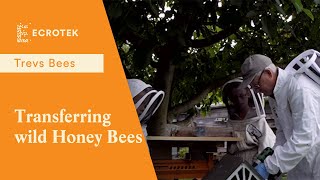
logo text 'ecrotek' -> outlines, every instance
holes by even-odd
[[[52,28],[48,28],[38,27],[30,22],[28,23],[23,23],[21,22],[17,24],[16,29],[17,39],[17,43],[28,43],[35,40],[45,39],[47,38],[52,40],[53,39],[59,39],[61,38],[66,39],[77,38],[80,34],[79,35],[79,30],[75,28],[56,28],[58,27]]]
[[[32,29],[32,36],[49,37],[51,36],[56,37],[77,37],[78,35],[78,29]]]

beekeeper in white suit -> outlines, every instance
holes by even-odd
[[[229,117],[228,121],[233,128],[235,137],[242,137],[242,140],[232,145],[228,148],[228,152],[233,155],[241,158],[251,164],[256,161],[257,155],[261,153],[264,149],[268,147],[273,148],[276,138],[274,133],[268,124],[265,118],[266,117],[264,109],[264,101],[263,97],[261,93],[257,93],[252,90],[248,88],[239,88],[239,86],[242,82],[242,78],[236,78],[225,83],[222,89],[222,95],[223,101],[227,108]]]
[[[257,166],[256,169],[262,177],[267,178],[269,174],[276,174],[280,171],[288,174],[288,180],[320,180],[320,90],[319,85],[303,73],[299,74],[291,74],[276,66],[272,63],[271,59],[264,55],[256,54],[248,57],[242,65],[241,69],[244,80],[241,86],[245,87],[249,85],[256,90],[272,98],[269,98],[270,103],[273,104],[277,131],[276,134],[276,142],[274,148],[274,154],[267,157],[265,161]]]
[[[146,136],[148,135],[147,130],[147,124],[151,117],[156,111],[161,104],[163,100],[164,96],[164,92],[155,90],[151,85],[147,84],[142,81],[138,79],[128,79],[128,82],[130,90],[135,106],[137,113],[138,114],[144,135]]]

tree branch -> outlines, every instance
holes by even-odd
[[[208,37],[206,39],[194,40],[191,41],[191,47],[196,48],[201,48],[206,47],[218,42],[223,39],[224,39],[238,31],[239,27],[241,27],[240,23],[239,25],[233,26],[232,26],[229,28],[219,32],[218,33]]]
[[[187,118],[182,121],[178,121],[178,122],[172,124],[179,126],[184,126],[185,127],[189,125],[193,122],[193,118],[194,116],[193,115],[189,115]]]
[[[192,108],[203,99],[207,96],[208,93],[223,85],[223,84],[229,80],[240,76],[240,73],[238,74],[231,75],[227,78],[229,79],[224,78],[218,79],[204,87],[198,94],[191,98],[189,99],[191,100],[182,103],[170,109],[168,113],[168,119],[172,119],[174,116],[175,115],[185,112],[190,109]]]

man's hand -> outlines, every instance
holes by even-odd
[[[265,179],[268,179],[269,173],[268,173],[264,164],[265,163],[262,163],[258,164],[255,168],[256,170],[260,175],[262,177]]]
[[[236,144],[231,144],[228,149],[228,151],[230,154],[234,154],[235,152],[239,151],[239,150]]]

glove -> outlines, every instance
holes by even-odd
[[[264,164],[265,163],[262,163],[258,164],[255,168],[255,169],[260,175],[262,177],[265,179],[268,179],[269,173],[268,173]]]
[[[236,144],[231,144],[228,150],[228,151],[230,154],[234,154],[235,152],[239,151],[239,150]]]

